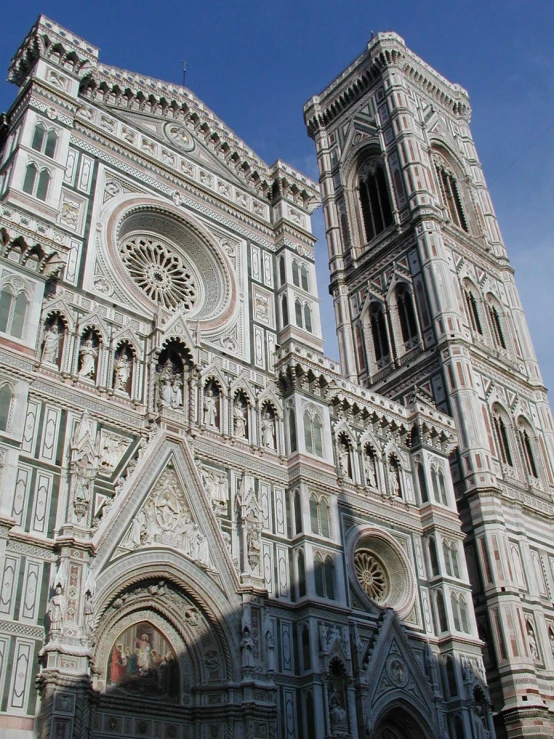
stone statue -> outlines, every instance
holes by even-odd
[[[81,367],[78,373],[80,377],[95,379],[96,369],[96,359],[98,356],[98,351],[94,346],[92,339],[90,338],[85,340],[81,347],[80,351]]]
[[[393,497],[401,497],[401,492],[398,471],[395,469],[391,469],[390,480],[391,478],[391,490]]]
[[[534,661],[540,661],[540,657],[537,643],[534,631],[530,625],[528,625],[527,633],[529,648],[531,656]]]
[[[265,635],[265,639],[267,652],[267,668],[268,672],[275,672],[276,665],[275,662],[275,642],[272,630],[268,628]]]
[[[276,448],[275,439],[275,425],[273,416],[270,411],[266,409],[263,414],[261,423],[262,439],[262,446],[268,449],[274,450]]]
[[[90,590],[87,590],[85,594],[84,613],[84,627],[85,633],[88,637],[93,633],[94,629],[94,609],[93,596]]]
[[[364,456],[364,463],[366,483],[369,487],[377,488],[377,484],[375,468],[375,462],[373,457],[370,453],[366,452]]]
[[[61,633],[63,625],[63,621],[65,614],[66,600],[62,586],[59,582],[55,588],[55,595],[51,598],[48,609],[50,625],[50,630],[51,634],[57,634]]]
[[[206,426],[213,428],[218,428],[218,397],[214,392],[213,388],[210,386],[207,390],[204,397],[204,422]]]
[[[330,703],[330,713],[329,711],[331,727],[334,731],[334,729],[344,728],[346,725],[346,712],[340,701],[337,693],[336,692],[331,696]]]
[[[59,353],[62,337],[63,339],[63,329],[61,332],[58,325],[56,323],[46,329],[44,336],[44,343],[42,357],[42,361],[47,363],[58,364],[59,358]]]
[[[132,361],[126,354],[122,354],[116,359],[114,371],[114,390],[121,392],[127,392],[127,385],[131,375]]]
[[[160,396],[162,405],[168,407],[173,407],[174,395],[173,385],[175,372],[172,361],[167,359],[162,368],[160,373],[159,380]]]
[[[178,374],[175,374],[171,385],[172,393],[171,404],[172,408],[177,408],[182,407],[183,403],[183,398],[182,381]]]
[[[476,735],[477,739],[490,739],[490,731],[486,728],[487,720],[485,712],[481,704],[477,704],[475,707],[475,721]]]
[[[234,404],[233,412],[234,422],[234,433],[237,438],[247,438],[247,410],[244,406],[239,398]]]
[[[343,441],[339,441],[338,448],[338,461],[339,469],[342,475],[346,477],[350,477],[350,457],[349,450],[347,446]]]
[[[249,626],[245,626],[243,630],[240,645],[242,656],[242,668],[250,669],[254,667],[253,652],[254,642],[251,636]]]

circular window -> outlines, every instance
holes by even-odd
[[[358,549],[354,556],[354,564],[357,578],[362,588],[369,597],[379,603],[385,600],[388,592],[388,579],[385,568],[381,561],[370,551],[366,549]]]
[[[180,257],[170,249],[168,245],[157,239],[136,236],[124,241],[120,246],[120,254],[123,261],[136,285],[153,301],[166,308],[172,310],[179,308],[190,310],[194,307],[197,296],[197,289],[192,275]]]
[[[407,615],[413,606],[415,594],[411,569],[406,554],[396,541],[387,533],[380,529],[372,528],[359,529],[352,540],[349,548],[351,565],[350,572],[352,585],[363,601],[367,601],[367,605],[376,604],[380,606],[393,608],[402,616]]]

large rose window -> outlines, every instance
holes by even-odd
[[[414,580],[410,564],[403,547],[386,531],[372,527],[360,527],[351,540],[349,546],[351,567],[350,572],[350,580],[361,601],[369,607],[376,604],[381,607],[394,608],[402,618],[411,611],[415,597]]]
[[[136,236],[124,241],[120,247],[120,253],[123,261],[136,285],[154,302],[170,310],[181,308],[191,310],[195,305],[197,294],[197,290],[191,273],[187,268],[181,258],[171,250],[169,246],[157,239]]]
[[[370,551],[366,549],[359,549],[354,556],[354,564],[357,578],[364,592],[373,600],[379,603],[385,600],[388,592],[388,579],[385,568],[380,560]]]

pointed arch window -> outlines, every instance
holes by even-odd
[[[296,415],[294,409],[290,409],[288,413],[289,436],[289,440],[290,452],[292,453],[297,451],[296,421]]]
[[[303,327],[303,316],[302,305],[299,299],[295,299],[295,321],[297,326],[301,328]]]
[[[5,384],[0,389],[0,431],[7,431],[9,426],[11,409],[13,400],[13,396],[12,391],[9,385]]]
[[[443,202],[449,213],[451,221],[457,226],[468,232],[468,227],[460,196],[457,180],[453,172],[449,170],[442,164],[437,164],[436,168],[440,186]]]
[[[305,330],[311,333],[312,331],[312,319],[310,306],[306,302],[304,305],[304,326]]]
[[[11,286],[7,285],[0,291],[0,331],[21,339],[24,333],[29,302],[25,293],[22,291],[15,293]]]
[[[292,265],[293,283],[294,285],[299,287],[300,285],[299,268],[297,260],[293,260]]]
[[[297,561],[298,581],[298,597],[302,597],[306,595],[306,581],[305,562],[304,553],[301,548],[298,553]]]
[[[419,463],[416,465],[417,469],[417,476],[419,489],[422,503],[427,503],[429,499],[423,464]]]
[[[318,498],[314,493],[310,497],[310,520],[312,533],[318,535],[328,538],[331,536],[330,511],[330,507],[328,499],[324,496]]]
[[[300,491],[296,490],[294,493],[294,507],[295,529],[295,533],[297,534],[301,533],[303,529],[302,520],[301,500],[300,495]]]
[[[496,346],[503,349],[507,348],[502,327],[499,313],[497,307],[489,301],[487,305],[489,315],[493,339]]]
[[[304,429],[305,446],[308,453],[321,457],[323,456],[323,441],[322,434],[323,428],[321,419],[318,413],[310,410],[306,410],[303,415]]]
[[[498,413],[493,414],[493,423],[498,447],[501,460],[503,463],[509,466],[513,466],[513,462],[510,448],[506,426],[503,417]]]
[[[410,289],[405,285],[399,285],[396,289],[396,299],[402,335],[403,342],[412,346],[418,335],[417,323],[412,295]]]
[[[365,162],[360,169],[358,188],[365,232],[367,243],[393,223],[393,215],[383,162],[378,159],[372,159]]]
[[[51,178],[50,174],[47,169],[43,168],[39,173],[38,167],[32,162],[27,165],[23,186],[23,191],[34,196],[38,199],[45,201],[47,197]]]
[[[280,285],[282,286],[285,284],[286,280],[286,273],[285,262],[284,257],[280,257],[279,262],[279,267]]]
[[[441,590],[437,590],[435,596],[435,601],[437,614],[438,618],[439,634],[448,630],[448,623],[444,599],[444,596]]]
[[[288,303],[287,297],[283,296],[281,303],[282,326],[283,328],[289,324]]]
[[[429,561],[430,561],[431,573],[433,577],[438,576],[440,573],[437,552],[435,540],[433,536],[430,536],[428,541]]]
[[[476,299],[472,290],[466,286],[463,291],[470,323],[471,329],[476,333],[483,335],[483,331]]]
[[[308,274],[307,267],[303,264],[300,268],[300,278],[301,286],[303,290],[308,291],[309,289]]]
[[[372,303],[369,312],[371,329],[376,363],[380,369],[390,362],[390,351],[385,317],[383,307],[378,303]]]
[[[443,553],[447,575],[453,577],[459,578],[460,576],[459,565],[456,544],[454,542],[444,541],[443,544]]]
[[[331,555],[323,556],[317,551],[314,556],[314,577],[316,593],[317,596],[333,600],[335,599],[335,567],[333,559]]]
[[[538,479],[539,476],[537,470],[530,437],[525,427],[519,427],[519,436],[526,470],[528,475]]]
[[[58,139],[58,134],[53,128],[47,129],[42,122],[38,122],[35,128],[31,145],[33,149],[42,153],[43,153],[50,158],[54,158]]]

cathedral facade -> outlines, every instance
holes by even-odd
[[[8,78],[19,88],[14,104],[0,122],[0,729],[9,739],[328,739],[474,738],[552,735],[554,547],[551,542],[552,420],[510,268],[470,134],[468,97],[410,52],[396,34],[378,34],[348,70],[305,106],[306,126],[316,145],[321,187],[282,161],[267,165],[188,89],[103,64],[93,45],[41,15],[12,60]],[[341,364],[323,354],[310,217],[322,200],[325,214]]]

